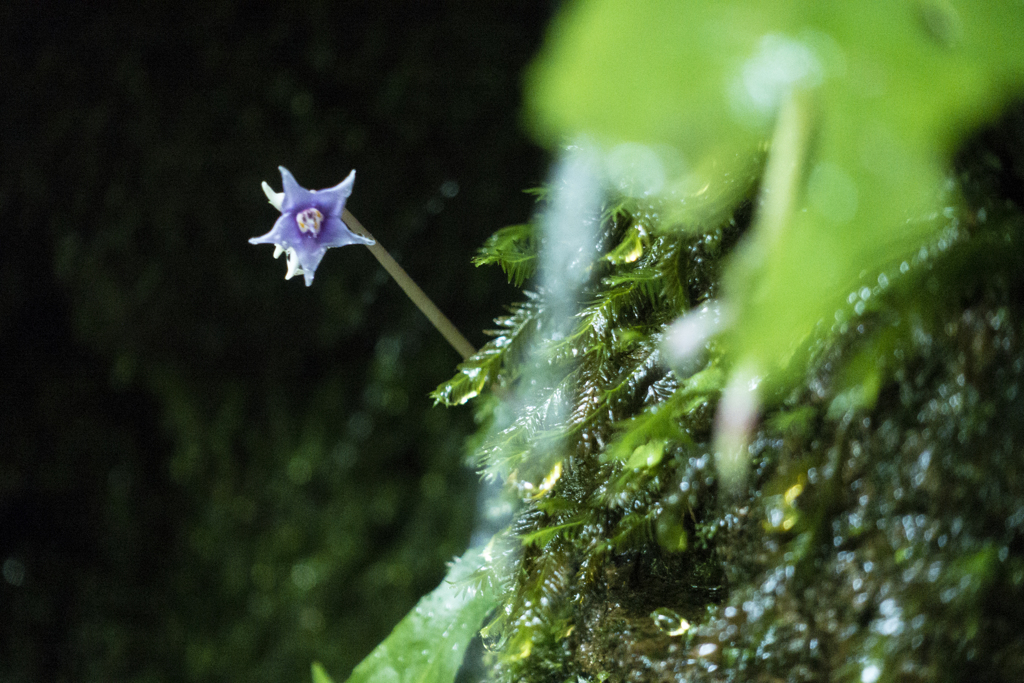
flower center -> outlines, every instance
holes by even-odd
[[[314,237],[318,237],[320,231],[323,218],[323,214],[316,208],[309,208],[297,214],[296,219],[300,232],[305,233],[310,232]]]

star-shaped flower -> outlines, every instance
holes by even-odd
[[[355,244],[373,245],[375,241],[351,231],[341,218],[345,203],[353,188],[355,176],[354,170],[337,186],[319,191],[306,189],[300,186],[289,171],[282,166],[280,169],[284,192],[275,193],[266,181],[262,185],[270,203],[282,213],[268,234],[248,240],[252,244],[275,244],[274,258],[279,257],[284,252],[287,256],[286,279],[302,274],[308,287],[312,284],[315,271],[328,248]]]

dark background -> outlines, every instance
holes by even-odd
[[[493,229],[529,219],[534,204],[522,191],[543,181],[546,157],[527,141],[519,123],[521,70],[536,50],[551,10],[547,2],[304,1],[296,2],[50,2],[7,0],[0,10],[0,681],[304,681],[311,660],[319,658],[339,681],[444,574],[444,562],[465,549],[474,524],[476,476],[462,466],[463,441],[473,427],[469,411],[434,408],[425,394],[453,374],[458,358],[362,247],[331,250],[310,287],[283,279],[285,263],[245,239],[268,232],[277,215],[259,188],[263,180],[280,189],[279,163],[310,189],[334,185],[355,167],[358,181],[348,205],[477,346],[490,321],[514,295],[497,269],[474,270],[468,259]]]

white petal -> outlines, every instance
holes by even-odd
[[[275,208],[280,211],[282,210],[283,201],[285,196],[283,192],[280,193],[274,192],[268,183],[264,180],[262,187],[271,205]]]
[[[305,271],[299,266],[297,252],[292,248],[287,248],[287,261],[286,280],[298,275],[304,275]]]

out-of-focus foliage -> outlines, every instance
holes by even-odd
[[[724,282],[740,320],[733,336],[734,352],[769,374],[767,387],[784,389],[801,375],[812,332],[826,335],[849,290],[912,257],[922,242],[935,236],[944,223],[941,208],[957,202],[948,193],[946,174],[952,155],[964,135],[1024,91],[1024,15],[1018,2],[1007,0],[981,4],[951,0],[865,1],[824,4],[808,0],[710,3],[655,0],[625,3],[608,0],[572,2],[557,20],[531,75],[530,118],[540,138],[553,142],[586,132],[607,146],[613,180],[642,166],[666,199],[667,228],[674,226],[673,212],[686,217],[692,230],[706,222],[693,220],[692,206],[707,204],[706,193],[722,194],[715,181],[724,175],[749,178],[749,163],[769,136],[780,107],[795,90],[805,92],[808,111],[802,125],[812,140],[805,158],[794,159],[800,183],[792,189],[792,203],[783,226],[760,226]],[[777,373],[792,363],[791,372],[782,379]]]

